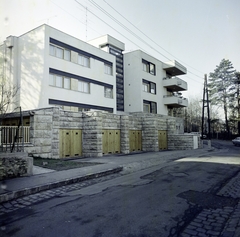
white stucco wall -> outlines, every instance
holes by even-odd
[[[162,83],[163,79],[166,75],[165,71],[162,68],[162,62],[139,50],[138,50],[124,54],[124,72],[125,82],[124,86],[125,92],[125,112],[136,112],[143,111],[143,100],[153,101],[157,103],[157,114],[168,115],[167,107],[163,103],[163,95],[166,95],[167,93],[166,89],[163,87]],[[142,79],[156,83],[156,94],[147,93],[142,90]],[[143,59],[152,63],[156,65],[156,75],[152,75],[149,73],[143,71],[142,63],[142,59]]]
[[[16,66],[13,68],[15,73],[14,78],[18,79],[21,86],[20,91],[20,104],[23,110],[28,110],[47,107],[51,107],[54,105],[49,105],[49,99],[59,100],[68,102],[81,103],[91,105],[113,108],[113,112],[116,113],[116,82],[115,73],[112,75],[108,75],[104,73],[104,63],[96,59],[90,58],[90,68],[84,67],[76,63],[55,57],[49,54],[49,37],[53,38],[59,41],[104,59],[113,63],[113,73],[115,70],[115,57],[93,46],[46,25],[43,25],[17,38],[17,44],[12,48],[15,50],[14,54],[16,58]],[[49,85],[49,68],[51,68],[91,79],[113,85],[113,99],[107,98],[104,97],[104,86],[90,83],[90,94],[82,93],[78,91],[54,87]]]

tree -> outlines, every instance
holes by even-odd
[[[2,122],[8,113],[13,112],[16,108],[17,107],[16,96],[18,92],[18,88],[16,85],[12,85],[5,80],[4,79],[2,76],[0,79],[0,125],[2,125]]]
[[[240,72],[236,72],[235,74],[236,76],[234,82],[234,83],[231,89],[233,92],[233,104],[232,108],[233,120],[234,118],[237,122],[237,129],[239,136],[240,134]]]
[[[223,109],[227,133],[229,136],[230,132],[229,122],[228,118],[229,114],[229,109],[232,105],[233,101],[233,86],[236,76],[236,71],[233,67],[231,62],[227,59],[223,59],[214,71],[215,72],[209,74],[209,80],[208,84],[209,92],[209,96],[211,103],[211,105],[214,105],[221,106]]]

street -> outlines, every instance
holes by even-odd
[[[40,237],[44,236],[53,237],[101,237],[105,236],[137,237],[161,236],[165,237],[184,236],[220,236],[225,225],[238,203],[239,189],[234,192],[229,185],[238,174],[240,170],[240,147],[233,146],[230,142],[212,141],[212,146],[219,149],[202,156],[186,157],[168,162],[163,161],[161,165],[156,166],[124,175],[116,175],[111,179],[84,186],[82,188],[64,193],[60,193],[54,197],[38,202],[0,216],[2,225],[0,232],[1,236],[28,237]],[[200,217],[204,220],[197,226],[192,222]]]

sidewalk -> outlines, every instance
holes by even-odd
[[[54,171],[37,168],[35,171],[35,175],[27,177],[21,177],[7,180],[1,185],[0,192],[0,203],[6,202],[14,199],[43,191],[86,180],[111,174],[122,171],[123,174],[126,174],[160,164],[164,162],[170,162],[170,161],[188,156],[198,156],[209,152],[208,148],[202,148],[204,149],[176,151],[170,151],[152,152],[124,155],[106,156],[99,158],[87,158],[75,160],[81,162],[97,162],[102,164],[85,167],[61,171]]]

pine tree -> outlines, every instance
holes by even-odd
[[[228,135],[230,134],[230,130],[228,117],[229,113],[229,109],[232,105],[233,101],[233,86],[236,76],[236,71],[233,67],[231,62],[227,59],[223,59],[214,71],[215,72],[209,74],[209,80],[208,84],[209,92],[209,97],[212,105],[216,105],[222,107],[223,109],[225,119],[226,129]]]

